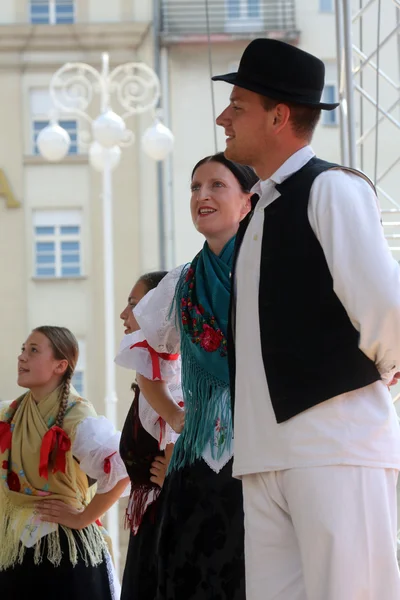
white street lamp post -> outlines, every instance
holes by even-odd
[[[104,280],[105,362],[105,412],[108,419],[117,427],[117,400],[114,358],[115,354],[115,335],[113,227],[112,170],[118,165],[122,147],[130,145],[134,140],[133,132],[126,129],[125,118],[156,109],[160,96],[160,84],[156,73],[143,63],[127,63],[116,68],[110,74],[108,53],[103,53],[102,58],[102,69],[101,73],[89,65],[82,63],[68,63],[59,69],[53,76],[50,83],[50,93],[57,112],[76,115],[91,126],[91,133],[83,132],[79,138],[86,144],[93,138],[89,151],[90,164],[102,173]],[[58,162],[66,156],[70,143],[68,133],[59,126],[53,116],[49,125],[40,132],[37,142],[40,153],[49,161]],[[172,149],[173,143],[173,134],[156,119],[152,127],[146,130],[142,139],[143,150],[154,160],[164,160]],[[113,542],[116,567],[118,571],[119,559],[119,521],[117,504],[108,511],[108,529]],[[87,112],[95,93],[100,94],[101,114],[93,121]],[[110,109],[110,96],[115,97],[124,112],[121,117]]]

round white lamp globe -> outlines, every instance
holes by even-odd
[[[142,137],[142,145],[144,150],[148,156],[157,161],[161,161],[165,159],[170,152],[172,151],[174,142],[174,137],[171,131],[159,121],[157,119],[151,127],[145,131]]]
[[[119,146],[115,146],[111,148],[105,148],[95,141],[91,145],[89,149],[89,159],[91,164],[96,170],[102,172],[108,165],[112,170],[117,167],[120,161],[121,154],[121,150]]]
[[[63,159],[67,155],[71,142],[68,132],[57,124],[53,123],[42,129],[37,138],[37,144],[40,154],[47,160],[51,162],[57,162]]]
[[[111,148],[116,145],[118,145],[123,140],[126,127],[125,123],[121,117],[111,110],[108,110],[100,115],[92,124],[92,128],[94,139],[105,148]]]

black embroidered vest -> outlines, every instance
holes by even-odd
[[[343,306],[333,290],[333,281],[321,246],[310,225],[307,214],[310,190],[314,180],[321,172],[338,166],[314,157],[300,170],[276,187],[281,196],[265,208],[260,273],[259,300],[260,332],[263,362],[274,412],[278,423],[283,422],[303,411],[330,398],[368,385],[380,378],[376,366],[358,347],[359,333],[352,324]],[[229,357],[233,404],[235,395],[234,303],[231,299],[229,338],[230,353]],[[241,223],[237,236],[232,276],[234,282],[237,256],[252,213]],[[252,198],[253,210],[258,197]]]

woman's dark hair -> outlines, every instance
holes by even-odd
[[[138,281],[142,282],[146,285],[147,291],[146,293],[151,290],[157,287],[161,280],[167,275],[168,271],[155,271],[144,274],[140,277]]]
[[[208,156],[200,160],[195,166],[192,171],[191,178],[192,180],[196,170],[205,163],[214,162],[220,163],[230,170],[237,180],[241,188],[244,193],[249,193],[254,185],[258,182],[258,177],[252,168],[248,166],[236,163],[226,158],[223,152],[219,152],[214,155]]]

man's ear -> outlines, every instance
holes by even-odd
[[[275,107],[274,111],[274,115],[273,126],[275,133],[279,133],[287,124],[290,118],[290,109],[285,103],[280,103]]]

